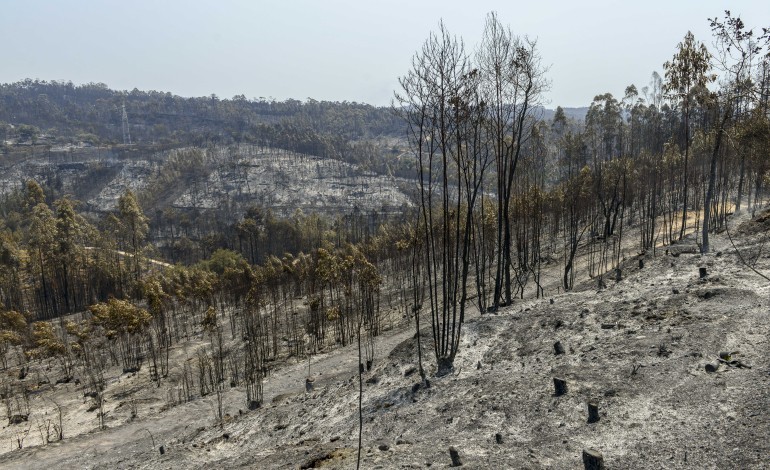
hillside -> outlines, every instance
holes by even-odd
[[[429,377],[430,387],[421,386],[416,370],[416,346],[412,326],[402,325],[378,338],[374,368],[365,374],[362,468],[444,468],[451,464],[448,448],[454,445],[465,468],[580,468],[583,448],[602,450],[607,468],[765,468],[770,447],[766,437],[770,431],[770,317],[767,306],[770,284],[741,263],[724,232],[713,237],[713,254],[697,255],[692,237],[667,249],[626,259],[622,279],[598,290],[595,280],[584,279],[573,292],[558,294],[548,289],[545,299],[521,300],[496,315],[472,315],[466,322],[454,373],[441,378]],[[46,468],[52,466],[98,468],[355,468],[358,425],[357,355],[354,345],[314,357],[309,367],[316,384],[314,392],[303,392],[308,362],[289,364],[273,372],[264,384],[265,406],[255,411],[244,411],[241,389],[223,392],[224,420],[216,420],[216,398],[212,395],[172,407],[173,396],[152,386],[146,371],[125,375],[111,371],[107,391],[108,429],[96,432],[79,384],[57,384],[52,391],[29,397],[34,411],[29,421],[41,423],[55,415],[54,400],[66,409],[65,440],[37,447],[34,427],[28,434],[24,449],[11,451],[24,425],[8,425],[2,429],[2,468]],[[731,233],[742,254],[759,272],[770,273],[770,258],[761,252],[767,236],[767,212],[755,220],[733,219]],[[175,360],[191,356],[204,339],[173,348]],[[599,404],[600,422],[587,424],[586,402]],[[553,377],[565,378],[569,389],[564,396],[554,396]],[[423,332],[424,356],[432,363],[428,329]],[[564,355],[553,353],[556,340],[564,346]],[[719,366],[716,372],[707,372],[706,364]],[[720,352],[732,355],[720,363]]]
[[[24,158],[8,159],[0,163],[0,195],[22,188],[25,181],[34,179],[57,194],[69,194],[82,203],[82,210],[99,213],[114,210],[118,199],[128,188],[140,194],[153,189],[153,193],[145,195],[152,213],[169,208],[181,210],[216,210],[226,203],[240,209],[257,204],[272,209],[277,215],[290,216],[297,208],[307,213],[319,213],[332,216],[353,211],[391,213],[410,203],[406,193],[412,184],[404,179],[390,178],[360,169],[357,165],[330,159],[271,148],[242,145],[234,147],[212,147],[205,149],[184,148],[163,151],[101,148],[54,151]]]
[[[103,83],[74,84],[68,81],[25,80],[19,82],[0,84],[0,141],[7,141],[12,144],[33,142],[55,144],[84,141],[92,143],[115,144],[131,142],[142,144],[160,143],[182,145],[199,145],[203,143],[227,143],[267,139],[292,145],[303,145],[313,132],[323,136],[343,136],[347,139],[360,139],[386,135],[403,135],[403,124],[388,107],[377,107],[362,103],[319,101],[308,99],[305,103],[297,100],[249,99],[242,95],[227,99],[213,95],[201,97],[184,97],[156,90],[113,90]],[[124,135],[123,110],[127,117],[129,135]]]

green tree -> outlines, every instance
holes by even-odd
[[[708,183],[704,204],[704,217],[702,229],[702,239],[701,252],[706,253],[710,249],[709,232],[711,225],[712,206],[715,200],[715,189],[718,160],[724,139],[732,123],[749,115],[749,111],[762,99],[763,90],[754,79],[758,67],[762,66],[770,55],[770,30],[764,29],[762,35],[755,35],[753,30],[746,27],[740,17],[734,17],[729,11],[725,11],[725,18],[721,20],[714,18],[709,21],[716,40],[717,55],[715,59],[722,74],[722,87],[711,96],[711,105],[714,115],[715,128],[709,168]]]
[[[123,365],[124,369],[136,370],[140,367],[142,360],[142,353],[143,337],[152,318],[148,311],[140,308],[128,301],[113,298],[105,303],[99,303],[88,307],[93,316],[92,320],[95,326],[100,327],[103,334],[112,344],[117,346],[117,355]]]
[[[37,309],[42,318],[52,318],[56,311],[55,307],[56,303],[53,293],[51,280],[52,258],[55,248],[56,223],[53,213],[45,203],[39,203],[32,208],[30,214],[30,225],[28,233],[28,244],[35,286]]]
[[[128,254],[129,263],[132,268],[134,282],[138,282],[141,275],[141,267],[142,251],[145,245],[145,241],[149,230],[148,219],[143,212],[134,193],[129,189],[118,199],[118,211],[117,218],[119,225],[119,234],[121,242],[119,246]]]
[[[664,92],[681,106],[681,111],[683,127],[684,157],[684,171],[682,175],[683,198],[682,207],[682,219],[679,237],[680,241],[684,234],[687,223],[689,166],[690,134],[690,119],[695,92],[705,92],[707,85],[715,79],[715,75],[709,73],[711,66],[711,55],[704,44],[696,41],[693,34],[689,30],[684,39],[677,47],[678,51],[671,60],[664,64],[666,81],[663,87]]]
[[[56,247],[54,254],[56,262],[54,268],[56,273],[59,296],[63,301],[63,309],[60,313],[71,312],[79,307],[76,289],[76,284],[82,281],[82,268],[84,252],[83,237],[84,221],[75,214],[72,202],[66,198],[55,201],[56,211]]]
[[[23,142],[29,142],[33,144],[37,141],[37,139],[40,134],[40,130],[38,127],[30,125],[23,124],[18,127],[18,131],[19,139]]]
[[[28,327],[26,318],[21,313],[11,310],[4,310],[0,307],[0,364],[2,364],[3,369],[7,369],[7,354],[11,348],[22,344],[27,334]]]
[[[28,180],[25,186],[25,207],[30,210],[39,204],[45,203],[45,195],[43,190],[39,184],[34,180]]]

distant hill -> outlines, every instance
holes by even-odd
[[[267,208],[279,216],[289,217],[297,208],[307,213],[320,213],[331,217],[356,211],[386,214],[403,212],[403,207],[412,205],[406,193],[414,185],[405,179],[383,176],[355,165],[337,160],[271,148],[244,144],[237,146],[210,146],[204,149],[188,147],[160,151],[133,147],[109,148],[55,149],[37,157],[18,155],[0,161],[0,197],[23,187],[23,182],[34,179],[54,195],[70,194],[81,203],[81,210],[97,213],[114,210],[118,199],[128,189],[136,192],[151,215],[168,209],[200,212],[221,211],[224,206],[238,213],[255,204]]]
[[[316,101],[249,99],[242,95],[227,99],[215,95],[188,98],[161,91],[114,90],[102,83],[75,85],[71,82],[28,80],[0,85],[0,145],[25,145],[32,144],[57,146],[83,143],[94,146],[130,143],[147,145],[188,146],[226,145],[236,143],[250,143],[319,156],[336,158],[351,154],[345,146],[350,141],[390,138],[401,139],[406,135],[405,124],[390,107],[377,107],[363,103]],[[563,108],[569,118],[583,120],[588,107]],[[552,109],[541,108],[543,120],[551,120],[556,112]]]
[[[221,144],[269,139],[273,141],[290,140],[296,145],[302,145],[302,141],[323,140],[308,134],[335,135],[351,140],[387,136],[400,136],[404,134],[403,122],[387,107],[377,107],[363,103],[316,101],[249,99],[242,95],[227,99],[214,95],[190,98],[159,91],[114,91],[101,82],[75,86],[72,82],[28,80],[0,85],[0,141],[16,139],[55,145],[86,141],[94,145],[124,144],[123,112],[125,108],[132,143],[149,144],[153,143],[198,145]],[[35,129],[27,128],[19,135],[20,126],[30,126]],[[300,148],[290,150],[308,152]]]

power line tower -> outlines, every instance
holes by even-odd
[[[126,110],[124,102],[122,108],[122,121],[123,143],[130,146],[131,140],[129,129],[128,119]]]

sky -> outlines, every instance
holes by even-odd
[[[400,77],[409,71],[411,58],[440,21],[472,51],[480,39],[486,15],[492,10],[516,35],[535,37],[552,86],[544,98],[548,108],[588,106],[595,95],[609,92],[621,98],[627,85],[634,84],[640,89],[649,83],[653,70],[663,75],[663,63],[671,58],[688,30],[709,47],[713,44],[707,18],[722,17],[725,9],[741,17],[749,28],[770,27],[770,1],[665,0],[631,1],[589,0],[573,1],[397,0],[221,0],[213,1],[185,0],[0,0],[0,84],[30,79],[104,83],[115,90],[158,90],[186,97],[216,95],[223,99],[243,94],[249,99],[260,98],[364,102],[380,106],[390,105]]]

